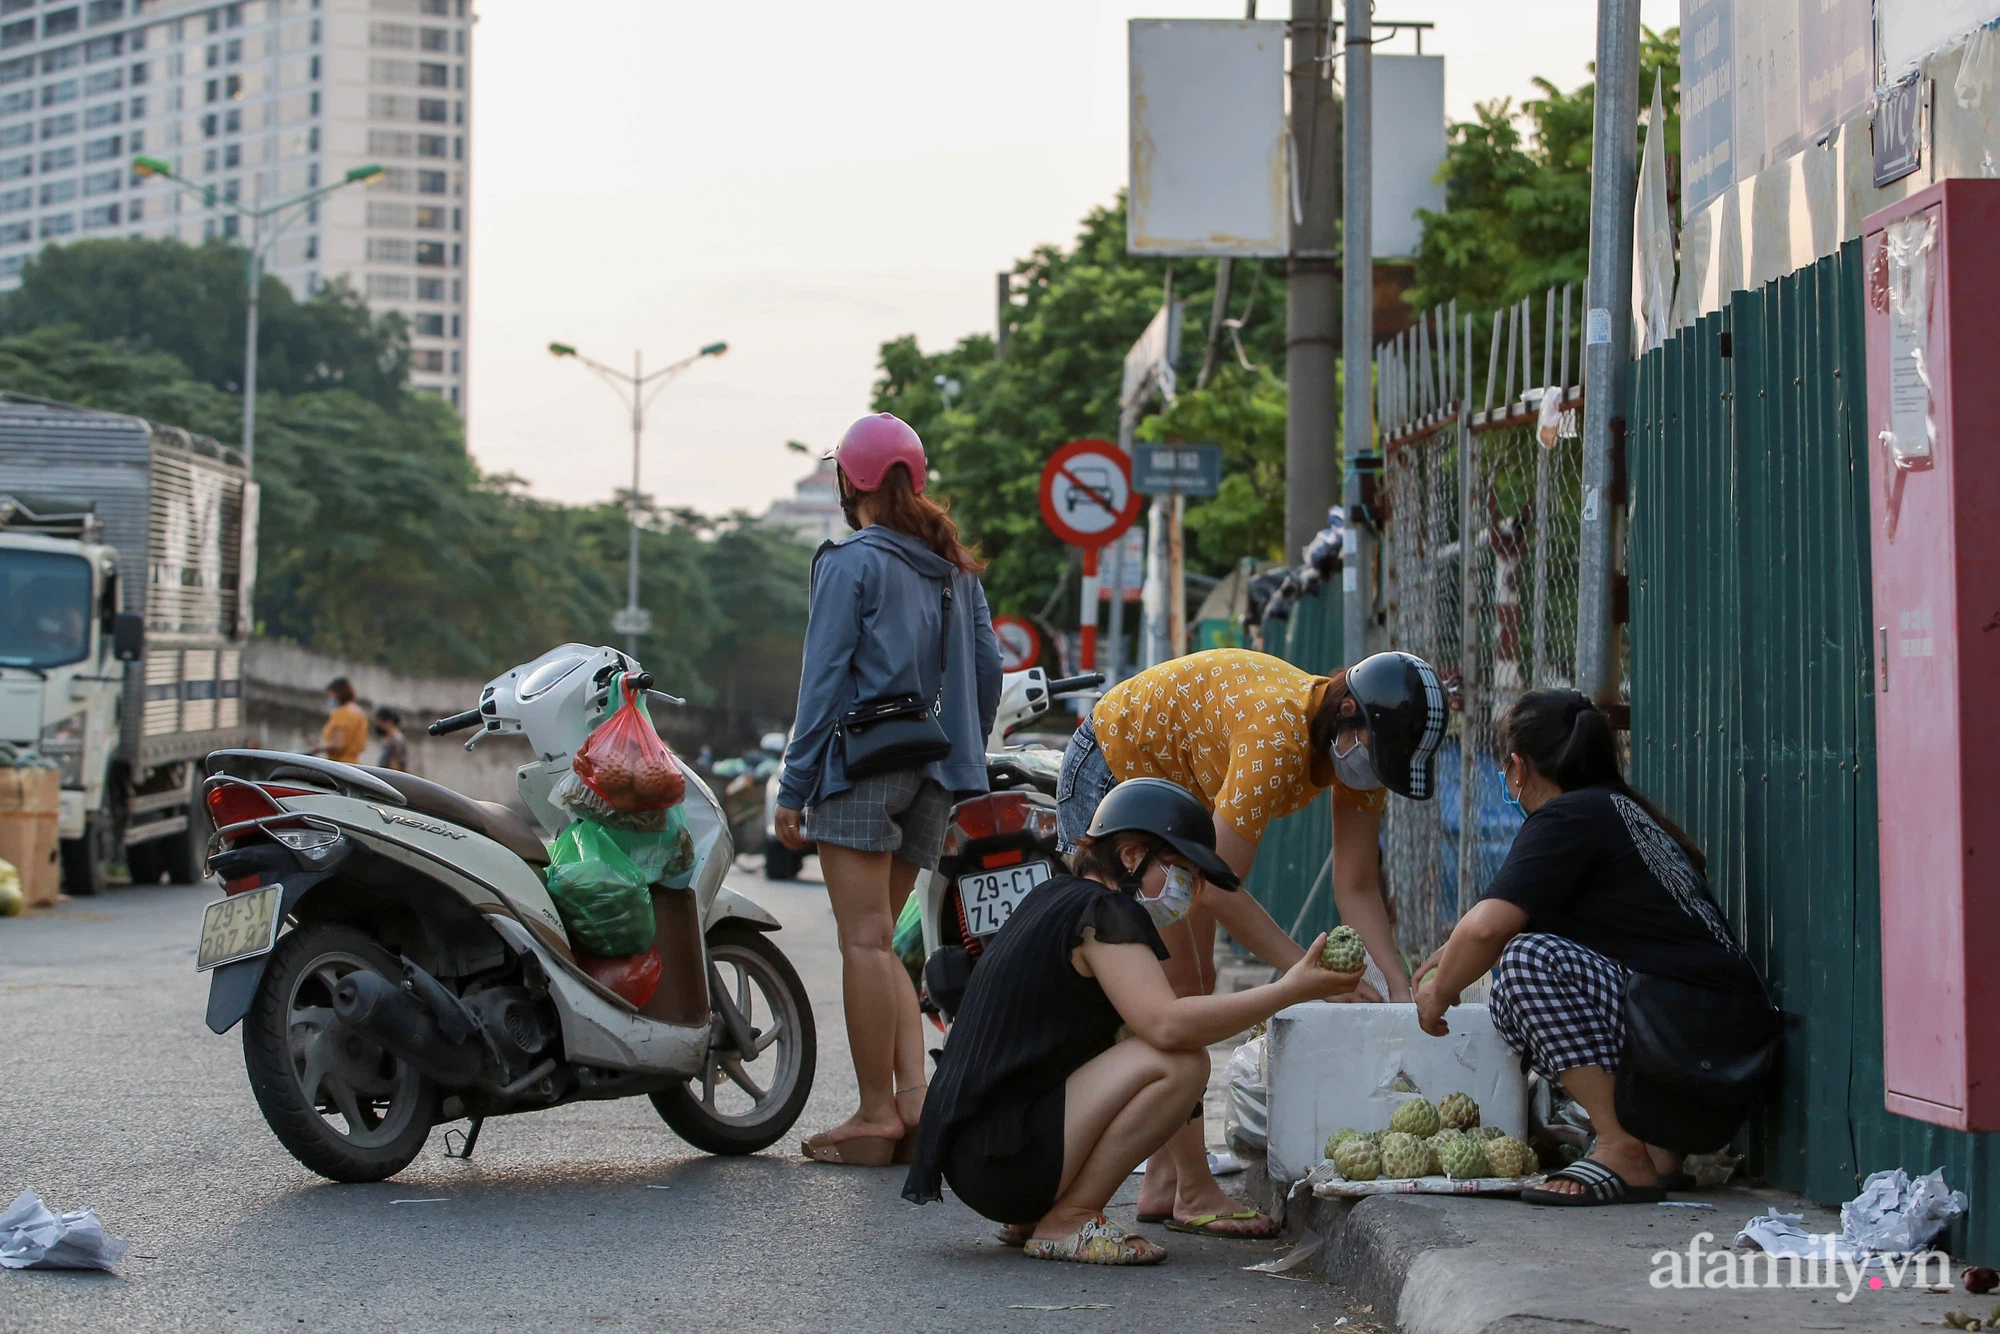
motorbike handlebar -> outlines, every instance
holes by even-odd
[[[430,736],[440,736],[478,726],[483,720],[479,709],[475,709],[432,722],[426,730]]]
[[[1075,693],[1102,685],[1107,680],[1103,672],[1091,672],[1072,677],[1055,680],[1048,683],[1048,691],[1052,698]]]

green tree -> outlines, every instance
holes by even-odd
[[[1416,260],[1416,284],[1408,298],[1419,310],[1456,299],[1461,312],[1478,316],[1567,282],[1581,284],[1588,269],[1588,224],[1595,83],[1564,93],[1546,78],[1533,81],[1542,94],[1515,108],[1508,98],[1477,105],[1475,121],[1452,124],[1440,179],[1447,189],[1443,212],[1423,212],[1424,235]],[[1679,30],[1646,31],[1642,47],[1641,113],[1657,79],[1663,86],[1670,206],[1677,215],[1679,182]]]
[[[89,240],[46,248],[23,268],[21,286],[0,302],[0,334],[19,334],[58,324],[73,326],[91,341],[122,341],[138,350],[167,352],[180,360],[192,378],[231,392],[240,392],[247,307],[245,276],[248,253],[237,244],[216,240],[192,247],[172,239],[130,240]],[[362,298],[340,279],[305,301],[298,301],[284,282],[266,274],[259,288],[259,388],[287,395],[343,387],[386,407],[394,404],[407,379],[409,352],[406,322],[399,313],[372,316]]]
[[[963,530],[992,562],[984,582],[996,614],[1050,614],[1066,626],[1075,620],[1074,589],[1059,585],[1070,555],[1042,523],[1036,496],[1040,472],[1049,454],[1069,440],[1086,437],[1116,438],[1123,357],[1159,307],[1171,267],[1173,292],[1186,303],[1180,372],[1188,383],[1199,361],[1215,284],[1214,262],[1139,258],[1126,254],[1123,198],[1089,213],[1072,248],[1041,247],[1014,267],[1015,304],[1004,358],[996,360],[990,335],[973,334],[947,350],[927,354],[908,336],[883,344],[874,407],[908,419],[925,440],[940,496],[949,500]],[[1229,316],[1246,319],[1241,334],[1244,354],[1254,366],[1282,366],[1284,309],[1277,277],[1254,264],[1237,266]],[[962,391],[947,409],[936,377],[959,380]],[[1223,339],[1223,356],[1234,360],[1233,343]],[[1283,427],[1276,428],[1281,472]]]

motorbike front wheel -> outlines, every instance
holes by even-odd
[[[244,1023],[244,1052],[252,1091],[273,1133],[299,1162],[324,1177],[341,1182],[379,1181],[402,1171],[420,1152],[436,1118],[439,1095],[432,1081],[401,1060],[338,1023],[332,1009],[332,990],[341,978],[364,969],[398,983],[402,974],[395,958],[364,933],[346,925],[308,921],[279,940]]]
[[[781,1138],[798,1119],[809,1096],[816,1066],[816,1031],[810,1001],[793,966],[767,935],[734,922],[723,922],[708,935],[709,954],[725,991],[756,1035],[751,1052],[740,1052],[730,1045],[720,1023],[713,1024],[717,1045],[711,1048],[698,1075],[650,1097],[657,1111],[679,1136],[698,1149],[721,1156],[755,1153]]]

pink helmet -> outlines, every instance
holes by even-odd
[[[890,467],[898,463],[906,465],[912,492],[922,494],[927,480],[927,460],[922,442],[913,428],[893,414],[885,412],[859,419],[848,428],[832,456],[857,491],[866,493],[878,490],[886,483]]]

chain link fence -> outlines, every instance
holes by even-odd
[[[1388,643],[1431,661],[1450,689],[1454,715],[1438,761],[1438,795],[1430,802],[1392,801],[1384,830],[1384,872],[1403,948],[1419,959],[1434,949],[1504,860],[1521,818],[1503,799],[1501,718],[1527,689],[1572,684],[1576,665],[1579,538],[1583,503],[1580,388],[1571,386],[1570,290],[1546,294],[1539,322],[1528,300],[1483,322],[1457,316],[1455,308],[1429,311],[1410,332],[1377,349],[1378,414],[1385,456],[1376,504],[1383,534],[1381,578]],[[1484,344],[1486,366],[1476,365],[1474,344]]]

